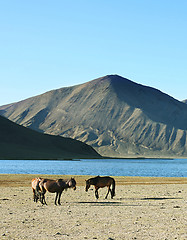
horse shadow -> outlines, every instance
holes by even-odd
[[[145,201],[148,200],[146,201],[152,200],[156,201],[161,200],[170,200],[181,199],[183,198],[173,197],[147,197],[143,198],[120,198],[117,200],[140,200]]]
[[[140,204],[136,204],[136,202],[132,203],[126,203],[121,201],[129,201],[127,200],[134,201],[157,201],[168,200],[181,199],[183,198],[171,197],[146,197],[144,198],[119,198],[115,199],[118,201],[106,201],[108,202],[100,201],[85,201],[75,202],[73,203],[83,205],[100,206],[106,206],[104,207],[111,206],[129,206],[138,207],[142,206]]]
[[[89,201],[82,201],[80,202],[73,202],[76,204],[84,205],[99,206],[137,206],[139,205],[132,204],[130,205],[123,202],[117,202],[113,201],[109,202],[97,201],[91,201],[93,202]]]
[[[172,200],[177,199],[181,199],[183,198],[169,197],[150,197],[146,198],[142,198],[139,200]]]

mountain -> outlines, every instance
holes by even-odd
[[[145,156],[148,157],[158,157],[187,156],[187,143],[186,139],[187,123],[187,105],[156,89],[138,84],[132,81],[117,75],[108,75],[79,85],[57,89],[19,102],[0,107],[0,114],[19,124],[45,133],[78,139],[94,147],[101,155],[113,157]]]
[[[0,116],[0,159],[53,159],[76,158],[97,158],[101,157],[94,149],[82,142],[75,140],[58,136],[53,136],[37,132],[33,130],[24,127],[12,122],[4,117]]]

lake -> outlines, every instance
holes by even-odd
[[[98,175],[102,176],[106,175],[115,176],[141,176],[164,177],[187,177],[187,159],[98,159],[94,160],[88,159],[73,161],[37,160],[0,160],[0,174],[45,174],[68,175]]]

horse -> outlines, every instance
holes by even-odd
[[[105,197],[106,200],[110,191],[111,195],[111,200],[115,195],[115,181],[112,177],[106,176],[102,177],[98,176],[97,177],[91,178],[87,180],[86,181],[86,186],[85,191],[87,192],[90,187],[90,185],[94,185],[95,187],[95,196],[98,200],[99,197],[98,190],[100,188],[107,187],[108,189],[108,191]],[[110,187],[112,184],[112,190]]]
[[[39,198],[41,202],[41,192],[38,188],[37,190],[37,187],[39,183],[39,182],[43,179],[39,177],[37,178],[32,179],[31,184],[33,192],[33,198],[34,202],[37,202],[38,200]]]
[[[74,188],[72,189],[76,190],[76,182],[74,178],[72,178],[68,180],[58,179],[59,180],[43,179],[42,180],[38,182],[38,190],[41,191],[42,195],[42,204],[46,204],[45,199],[45,192],[47,191],[51,193],[56,193],[55,201],[55,205],[57,205],[57,198],[58,200],[58,204],[61,205],[60,200],[61,195],[64,190],[70,188]]]

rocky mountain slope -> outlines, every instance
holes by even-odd
[[[100,157],[95,151],[94,149],[87,145],[81,142],[71,139],[58,136],[53,136],[37,132],[33,130],[24,127],[12,122],[4,117],[0,116],[0,159],[49,159],[80,158],[96,158]]]
[[[100,154],[113,157],[143,156],[152,157],[156,157],[187,156],[187,140],[186,136],[187,124],[187,105],[156,89],[138,84],[117,75],[109,75],[80,85],[58,89],[15,103],[0,107],[0,114],[19,124],[45,133],[69,137],[80,140],[94,147]]]

